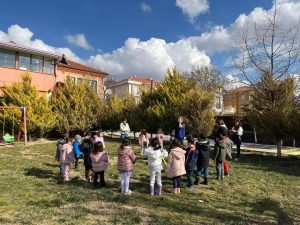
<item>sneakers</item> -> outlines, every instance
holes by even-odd
[[[236,163],[239,159],[240,158],[235,158],[234,160]]]
[[[129,196],[133,193],[132,192],[131,190],[127,190],[129,191],[123,194]]]

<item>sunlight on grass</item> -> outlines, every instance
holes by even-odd
[[[231,175],[225,181],[216,181],[213,161],[210,162],[210,178],[208,186],[198,185],[192,193],[183,188],[182,194],[178,195],[171,194],[171,181],[163,176],[163,197],[151,197],[148,193],[149,180],[146,160],[139,158],[135,168],[130,186],[133,191],[132,197],[124,196],[119,193],[119,176],[116,166],[116,150],[119,145],[118,140],[106,141],[110,159],[110,165],[105,174],[109,189],[94,190],[90,184],[86,184],[84,180],[84,167],[81,160],[79,172],[72,170],[70,176],[74,179],[67,185],[59,175],[58,163],[54,160],[55,144],[41,144],[24,147],[23,146],[4,148],[0,148],[0,191],[0,224],[138,224],[300,224],[299,208],[300,204],[300,160],[295,158],[285,158],[280,160],[273,157],[250,154],[244,155],[238,163],[230,162]],[[139,148],[135,145],[135,153],[139,155]]]

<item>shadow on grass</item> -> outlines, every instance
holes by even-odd
[[[263,199],[262,199],[254,203],[253,203],[252,207],[253,209],[252,211],[253,213],[262,214],[266,211],[271,211],[275,213],[277,217],[277,223],[280,225],[293,225],[294,223],[293,221],[287,214],[280,206],[278,202],[272,200],[267,198]]]
[[[254,154],[245,154],[240,157],[240,160],[236,163],[241,164],[245,164],[255,166],[256,169],[266,171],[272,171],[278,173],[280,173],[293,176],[300,176],[300,158],[294,157],[286,157],[278,158],[275,156],[266,156]]]

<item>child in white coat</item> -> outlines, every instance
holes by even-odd
[[[150,175],[150,195],[153,196],[156,194],[160,196],[162,191],[161,170],[162,172],[163,167],[162,166],[162,158],[167,157],[168,155],[167,151],[163,150],[159,144],[159,142],[158,138],[153,138],[151,141],[151,146],[144,149],[143,152],[143,156],[148,157],[148,167]],[[156,191],[155,190],[155,179],[157,184]]]

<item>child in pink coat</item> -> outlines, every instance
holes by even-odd
[[[161,128],[159,128],[157,133],[156,136],[158,138],[161,149],[163,149],[164,136],[163,132]]]
[[[74,161],[74,153],[71,141],[69,138],[66,138],[65,140],[66,142],[62,147],[60,150],[60,161],[63,165],[64,166],[63,173],[64,181],[66,182],[70,181],[70,176],[69,178],[70,170],[70,166]]]
[[[166,175],[171,178],[172,178],[173,182],[173,193],[180,193],[181,181],[181,176],[185,174],[186,174],[185,165],[185,155],[186,151],[182,149],[180,144],[178,140],[176,140],[172,143],[170,152],[168,158],[168,164],[166,168]]]
[[[139,137],[139,146],[142,148],[148,147],[149,143],[149,139],[147,135],[147,133],[145,129],[143,129],[140,134]]]
[[[102,130],[100,130],[94,138],[95,138],[95,142],[102,142],[103,148],[105,148],[105,146],[104,137],[102,136],[104,136]]]
[[[91,155],[92,165],[92,166],[94,173],[94,180],[93,184],[95,188],[99,187],[106,187],[105,179],[104,178],[104,174],[105,170],[108,166],[109,160],[107,152],[104,149],[102,142],[101,143],[100,141],[95,143],[93,151]],[[100,175],[100,186],[99,185],[98,178]]]

